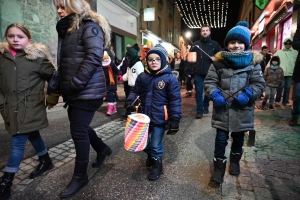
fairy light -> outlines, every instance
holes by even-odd
[[[175,2],[178,10],[185,24],[190,28],[199,28],[204,24],[206,24],[214,28],[220,28],[225,27],[227,23],[228,1],[229,0],[188,0],[190,1],[184,0],[176,0]]]

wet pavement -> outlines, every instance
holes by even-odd
[[[186,98],[185,90],[182,88],[183,117],[180,123],[180,131],[174,136],[166,135],[164,139],[165,153],[163,159],[164,173],[158,181],[152,182],[146,179],[148,172],[145,163],[146,156],[143,152],[135,153],[128,152],[124,148],[124,137],[125,119],[120,117],[95,129],[97,133],[112,149],[113,153],[99,169],[88,167],[89,184],[71,199],[177,199],[239,199],[243,200],[248,199],[300,199],[300,126],[290,127],[288,123],[290,116],[290,107],[277,106],[275,111],[255,109],[255,127],[256,133],[255,146],[247,146],[248,137],[245,133],[244,153],[241,160],[241,173],[238,177],[229,175],[227,168],[224,183],[220,186],[213,185],[209,181],[213,168],[212,160],[213,156],[215,131],[211,126],[211,112],[200,119],[195,119],[195,97]],[[68,183],[72,175],[74,164],[75,153],[73,141],[69,140],[49,149],[50,155],[53,160],[55,167],[50,171],[41,176],[34,179],[28,179],[28,175],[38,163],[36,156],[25,159],[20,167],[20,171],[14,181],[12,199],[59,199],[58,194]],[[96,153],[91,150],[90,160],[95,160]],[[225,154],[229,155],[230,139]],[[119,113],[125,113],[120,104]],[[105,105],[98,111],[105,112]],[[121,93],[120,98],[124,98]],[[257,104],[262,103],[257,100]]]

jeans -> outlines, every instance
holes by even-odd
[[[281,99],[282,95],[282,91],[284,88],[283,98],[282,103],[285,104],[289,103],[289,97],[290,87],[292,83],[292,76],[284,76],[284,78],[282,84],[278,89],[277,87],[276,99],[275,97],[275,102],[278,102],[279,103]]]
[[[296,83],[294,83],[293,92],[293,108],[291,112],[292,116],[298,119],[300,115],[300,82]]]
[[[274,102],[275,92],[276,94],[277,88],[270,87],[266,86],[265,92],[265,96],[263,102],[267,102],[269,98],[269,105],[272,105]]]
[[[96,152],[101,152],[105,149],[106,145],[96,134],[96,132],[89,126],[94,116],[95,111],[90,111],[84,110],[76,107],[68,106],[68,114],[70,125],[71,136],[74,142],[76,152],[75,165],[74,174],[78,175],[79,174],[86,173],[87,167],[89,160],[90,144]]]
[[[228,143],[229,136],[229,132],[220,129],[216,129],[217,132],[215,140],[215,147],[214,156],[215,158],[226,159],[225,153],[225,149]],[[242,153],[242,148],[244,141],[244,132],[233,132],[232,131],[231,136],[233,140],[231,148],[231,152],[234,153]]]
[[[40,135],[40,131],[33,131],[33,132],[22,134],[12,136],[12,139],[10,145],[10,153],[8,161],[6,166],[4,170],[6,172],[12,173],[16,173],[19,171],[19,167],[23,159],[27,139],[30,141],[38,156],[42,156],[46,154],[47,150],[43,140]]]
[[[162,141],[164,136],[165,130],[165,126],[153,126],[149,128],[149,131],[147,145],[144,151],[152,157],[157,158],[162,156],[164,152],[163,143]]]
[[[203,76],[195,75],[194,78],[196,93],[197,112],[198,113],[203,113],[204,109],[208,109],[209,105],[209,99],[205,96],[204,95],[204,81],[205,77]]]

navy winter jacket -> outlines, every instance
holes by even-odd
[[[166,125],[169,119],[181,120],[181,102],[180,87],[178,81],[172,74],[171,68],[167,65],[161,70],[156,73],[151,73],[148,68],[149,67],[145,68],[145,71],[138,76],[136,82],[129,95],[126,101],[133,102],[139,94],[141,102],[141,112],[149,116],[151,121],[150,124],[155,125]]]
[[[63,97],[64,101],[68,102],[76,100],[91,100],[102,99],[106,94],[106,90],[105,77],[102,66],[102,61],[104,45],[104,39],[102,30],[98,24],[90,19],[83,19],[79,29],[70,34],[67,34],[64,39],[59,38],[58,49],[58,64],[61,81],[60,88],[60,93]]]

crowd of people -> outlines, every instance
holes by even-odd
[[[244,21],[238,22],[227,34],[224,41],[224,49],[215,41],[211,39],[211,28],[205,25],[200,30],[200,39],[189,47],[188,52],[196,54],[195,61],[190,61],[186,55],[176,52],[175,58],[170,57],[166,49],[160,43],[147,51],[144,59],[139,57],[140,49],[137,44],[127,45],[125,55],[120,64],[116,67],[114,51],[109,47],[110,39],[110,27],[106,19],[92,10],[86,1],[78,0],[53,0],[59,19],[56,26],[58,35],[57,70],[49,60],[45,45],[34,43],[29,30],[23,24],[15,23],[8,26],[4,35],[7,42],[0,43],[0,111],[5,123],[6,130],[11,134],[10,153],[0,184],[0,199],[10,198],[14,176],[19,170],[23,157],[27,138],[31,143],[39,158],[39,164],[30,175],[32,179],[51,169],[53,165],[39,130],[48,126],[46,107],[50,109],[58,103],[59,95],[63,97],[70,124],[70,133],[75,145],[76,154],[74,171],[69,183],[60,193],[61,198],[71,197],[88,183],[87,168],[89,161],[90,145],[97,153],[96,160],[92,163],[92,167],[100,167],[106,157],[112,154],[111,148],[101,140],[90,125],[95,113],[106,98],[108,106],[106,114],[110,116],[117,113],[117,82],[123,82],[126,99],[125,101],[126,115],[136,112],[142,112],[151,119],[147,144],[144,150],[147,156],[145,165],[149,168],[148,180],[154,181],[159,179],[163,170],[162,158],[164,154],[163,138],[165,134],[175,135],[178,131],[181,115],[181,100],[180,87],[186,85],[187,97],[192,96],[192,91],[195,87],[197,119],[201,119],[204,114],[209,114],[209,101],[213,102],[212,127],[216,128],[214,155],[214,170],[210,181],[222,184],[227,162],[225,150],[229,136],[233,139],[230,155],[229,171],[230,175],[240,175],[239,162],[243,153],[244,132],[254,130],[254,106],[257,99],[263,98],[261,109],[273,109],[282,100],[282,106],[289,106],[289,92],[293,80],[293,101],[292,116],[289,122],[291,126],[297,125],[300,101],[299,56],[296,50],[300,50],[300,24],[293,38],[286,38],[283,43],[284,47],[273,55],[269,54],[268,47],[264,45],[260,53],[250,50],[250,41],[251,35],[248,23]],[[45,83],[51,81],[56,70],[59,74],[60,84],[57,92],[48,90],[48,95],[44,94]],[[178,77],[173,76],[172,71],[176,71]],[[138,98],[139,105],[135,105]]]

